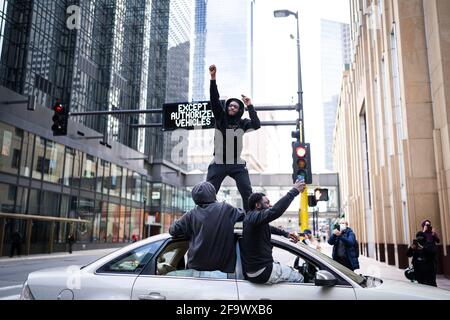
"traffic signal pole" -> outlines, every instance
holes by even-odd
[[[297,26],[297,52],[298,74],[298,106],[297,106],[299,114],[299,142],[304,143],[305,141],[304,123],[303,104],[302,78],[301,73],[301,67],[300,44],[299,21],[299,16],[297,11],[295,15]],[[300,198],[299,221],[299,229],[301,233],[303,230],[308,229],[308,193],[306,186]]]

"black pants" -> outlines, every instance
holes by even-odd
[[[235,180],[239,192],[240,192],[242,199],[244,208],[247,213],[248,209],[249,211],[248,200],[252,192],[251,183],[249,178],[249,174],[245,164],[219,164],[213,163],[208,166],[207,181],[214,185],[216,192],[218,192],[222,183],[226,176],[229,176]]]
[[[71,254],[72,253],[72,249],[73,243],[69,243],[69,253]]]
[[[17,250],[17,255],[20,256],[21,252],[21,244],[19,243],[12,243],[11,247],[10,256],[11,257],[13,257],[15,251]]]
[[[419,284],[423,284],[437,287],[436,278],[436,272],[434,266],[426,268],[418,267],[414,266],[414,274],[415,280],[417,280]]]

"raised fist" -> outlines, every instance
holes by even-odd
[[[209,67],[209,71],[211,76],[211,78],[215,78],[216,72],[217,70],[215,65],[214,64]]]

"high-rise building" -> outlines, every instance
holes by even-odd
[[[53,136],[51,129],[52,106],[57,102],[64,104],[72,112],[96,111],[122,109],[160,109],[168,96],[181,95],[173,98],[185,98],[188,94],[187,82],[189,62],[189,29],[191,14],[189,1],[139,0],[50,1],[0,0],[0,239],[7,239],[15,227],[19,227],[27,240],[26,253],[64,250],[67,234],[73,230],[78,244],[90,247],[109,246],[130,240],[133,234],[141,238],[167,229],[172,221],[186,209],[187,199],[179,168],[170,164],[156,161],[164,155],[164,139],[160,128],[150,129],[137,128],[129,125],[159,122],[162,115],[138,115],[70,116],[67,136]],[[27,96],[35,96],[38,102],[34,111],[27,110]],[[172,64],[177,64],[180,80],[171,78]],[[4,101],[19,101],[19,104],[9,105]],[[0,256],[4,251],[4,243],[0,243]]]
[[[449,213],[450,195],[450,162],[449,122],[450,116],[450,55],[450,26],[448,22],[450,7],[448,1],[428,0],[398,1],[365,1],[351,0],[351,15],[352,62],[343,78],[334,137],[334,165],[339,175],[341,200],[341,211],[349,221],[361,245],[362,253],[404,270],[409,264],[407,251],[418,231],[423,230],[422,221],[429,219],[442,240],[437,246],[437,272],[450,276],[450,217]]]
[[[252,25],[251,27],[252,0],[209,1],[197,0],[195,12],[195,41],[192,80],[192,100],[209,100],[209,90],[210,78],[208,68],[211,64],[217,65],[217,82],[221,99],[236,97],[240,98],[242,93],[252,96],[251,72],[251,53]],[[214,130],[204,130],[197,132],[191,132],[189,138],[189,149],[188,154],[189,164],[188,169],[205,171],[212,158],[214,148],[213,140]],[[243,154],[245,154],[246,143],[244,149]]]
[[[321,19],[321,65],[322,99],[324,134],[324,167],[328,170],[333,170],[333,158],[332,154],[333,138],[333,134],[335,125],[336,111],[338,104],[339,94],[341,86],[342,74],[345,68],[345,65],[350,63],[350,33],[349,24]]]

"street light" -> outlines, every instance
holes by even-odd
[[[299,141],[303,143],[305,141],[304,130],[303,107],[303,96],[301,74],[301,68],[300,49],[299,26],[298,12],[295,13],[291,11],[287,10],[274,10],[274,18],[282,18],[287,17],[292,14],[296,19],[297,23],[297,46],[298,80],[298,108],[300,124],[299,125],[300,134]]]

